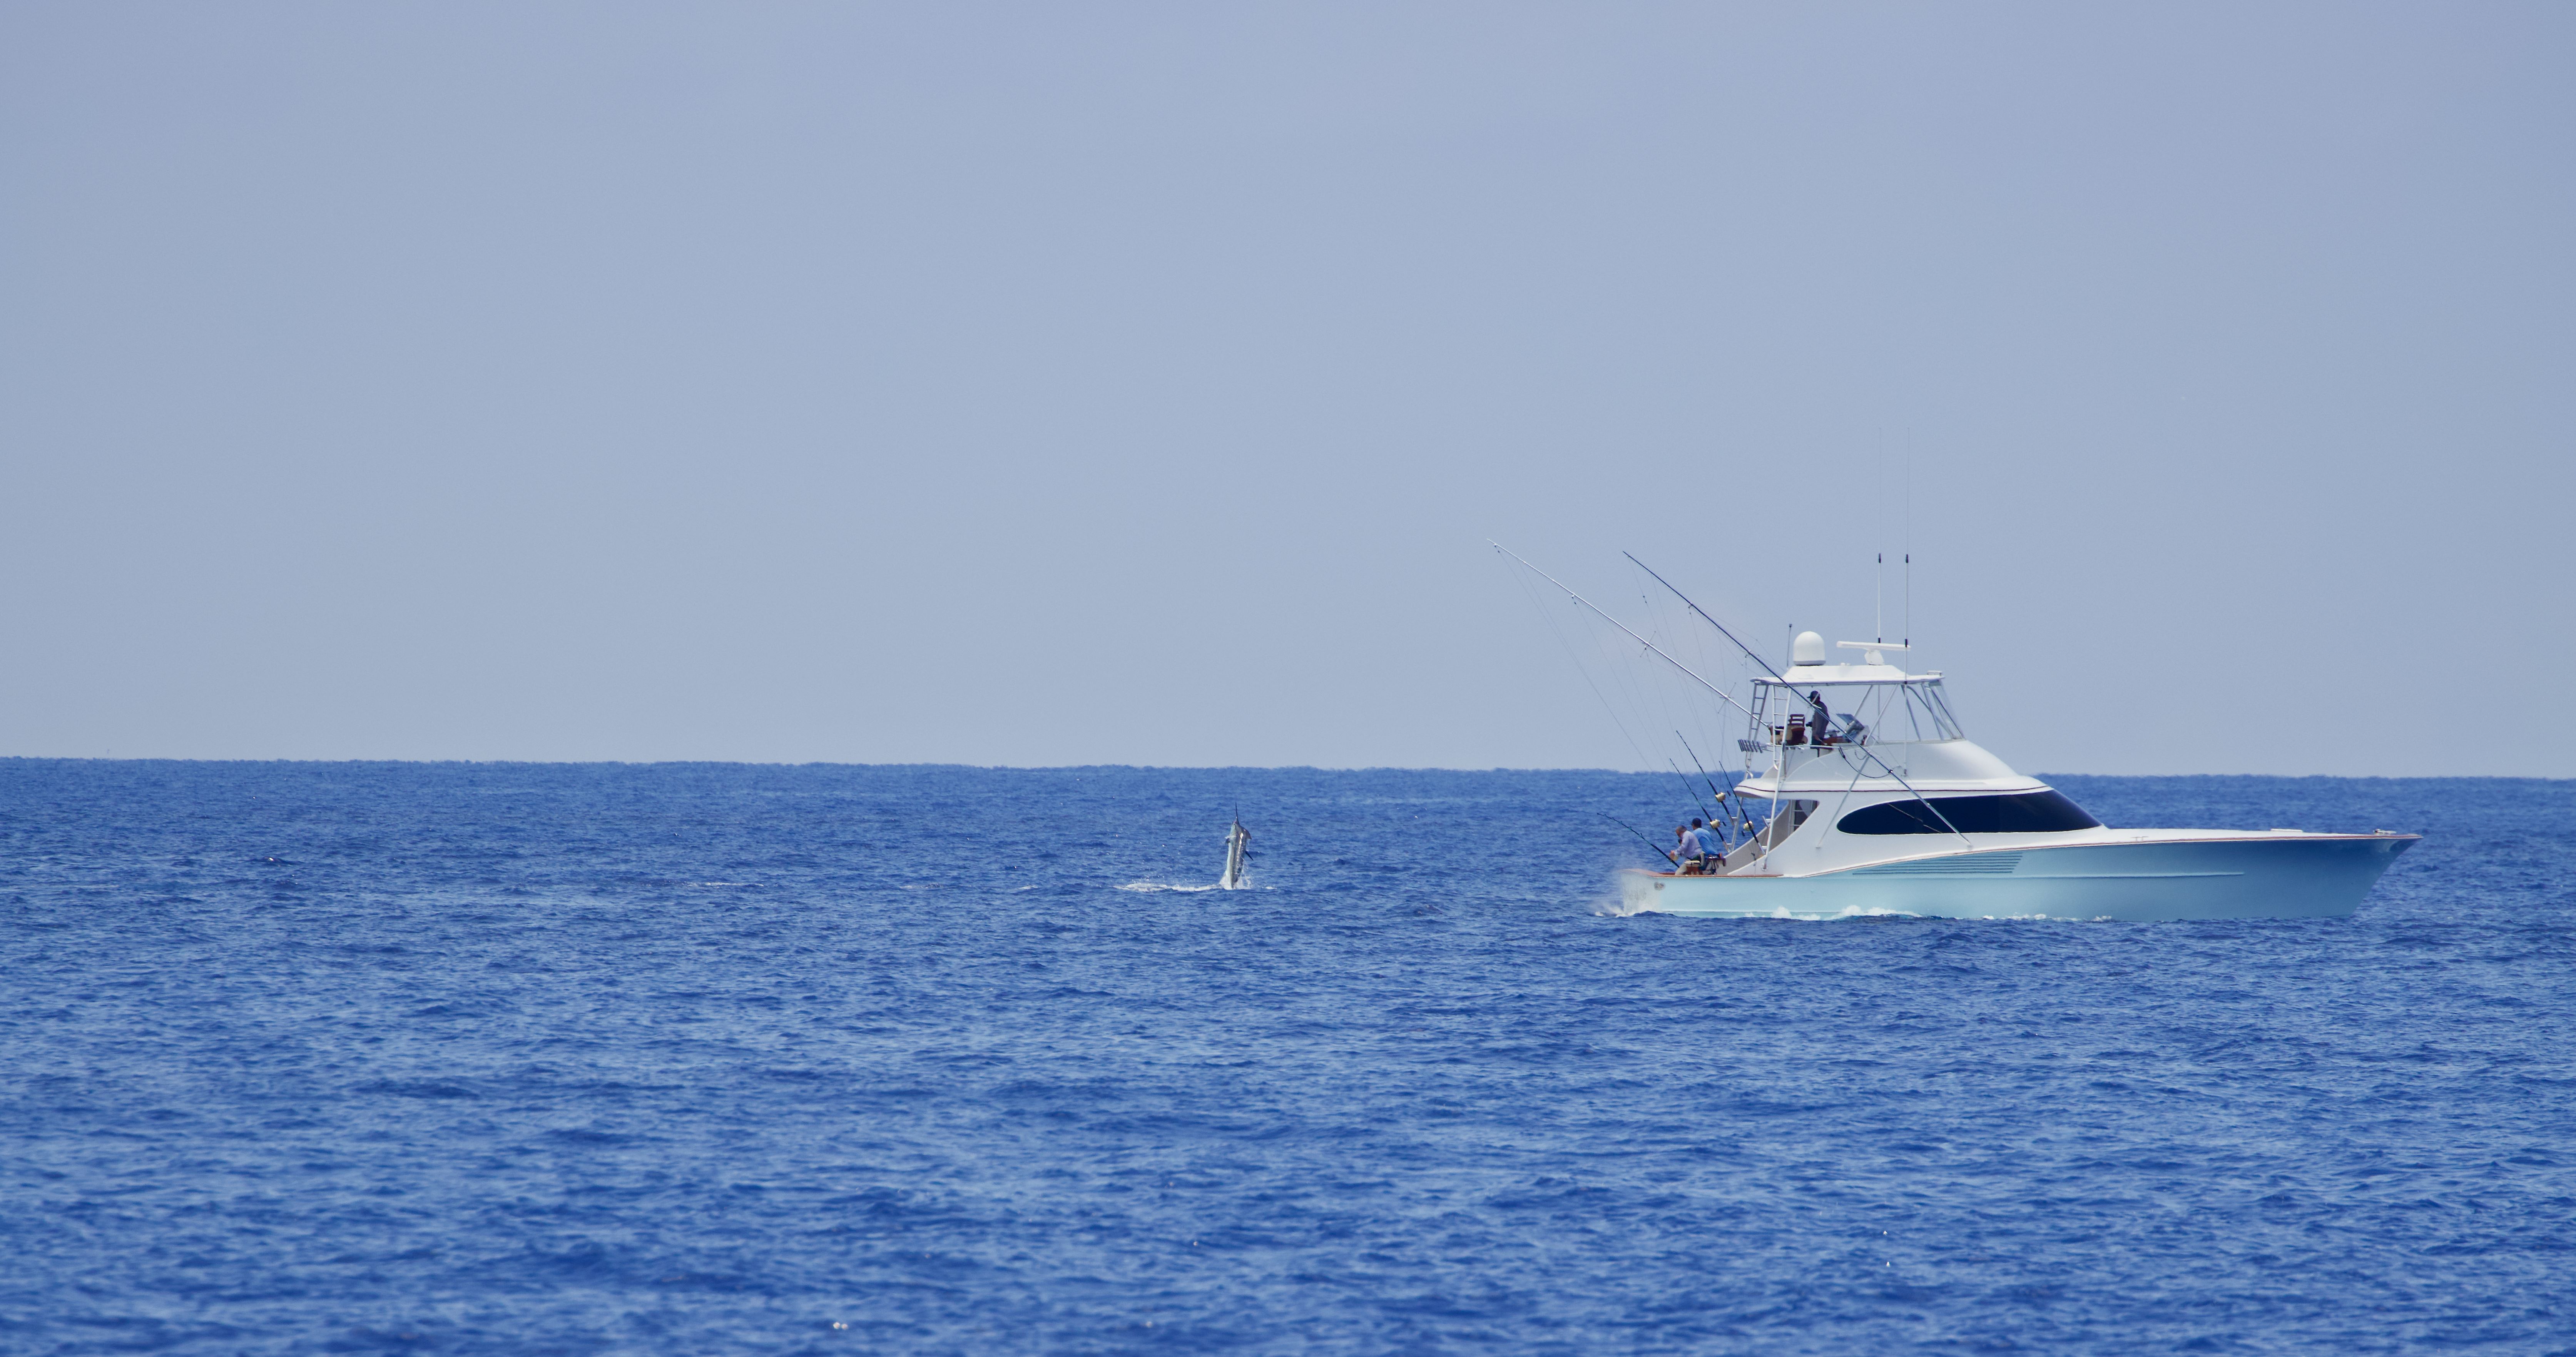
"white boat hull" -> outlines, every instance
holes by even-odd
[[[2219,837],[1983,849],[1884,862],[1804,875],[1686,877],[1630,869],[1619,874],[1625,910],[1705,917],[1816,919],[1887,915],[1944,918],[2029,918],[2130,921],[2347,917],[2415,835],[2298,835]]]

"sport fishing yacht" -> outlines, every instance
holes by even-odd
[[[1822,636],[1811,631],[1794,638],[1789,667],[1754,678],[1748,736],[1739,743],[1749,765],[1768,765],[1731,788],[1728,811],[1740,842],[1696,871],[1624,871],[1619,880],[1627,908],[1689,916],[1816,918],[1870,915],[2108,920],[2346,917],[2417,834],[2107,828],[2065,796],[1968,740],[1951,711],[1939,672],[1912,674],[1885,660],[1906,647],[1874,642],[1839,643],[1863,654],[1859,663],[1830,662]]]

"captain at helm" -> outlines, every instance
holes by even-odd
[[[1870,642],[1862,664],[1828,663],[1825,642],[1814,632],[1798,635],[1792,646],[1792,664],[1780,675],[1757,678],[1753,704],[1753,738],[1745,742],[1746,752],[1756,752],[1766,745],[1813,751],[1832,746],[1872,744],[1882,737],[1902,741],[1934,741],[1960,738],[1958,725],[1948,708],[1938,673],[1912,675],[1886,663],[1882,652],[1904,647]]]

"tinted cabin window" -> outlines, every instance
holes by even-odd
[[[2099,823],[2061,793],[2050,791],[2004,795],[1937,797],[1932,800],[1939,809],[1938,819],[1922,800],[1910,799],[1868,807],[1845,816],[1836,825],[1842,833],[1862,835],[1918,834],[1969,833],[2028,832],[2061,832],[2099,827]]]

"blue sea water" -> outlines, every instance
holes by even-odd
[[[1610,916],[1608,872],[1643,853],[1596,811],[1666,828],[1686,808],[1672,779],[1602,773],[4,761],[0,776],[0,1350],[8,1353],[1721,1352],[1726,1353],[2576,1353],[2576,782],[2055,778],[2108,823],[2417,830],[2426,834],[2350,920],[2246,923],[1722,922]],[[1255,892],[1208,892],[1235,809],[1255,831]]]

